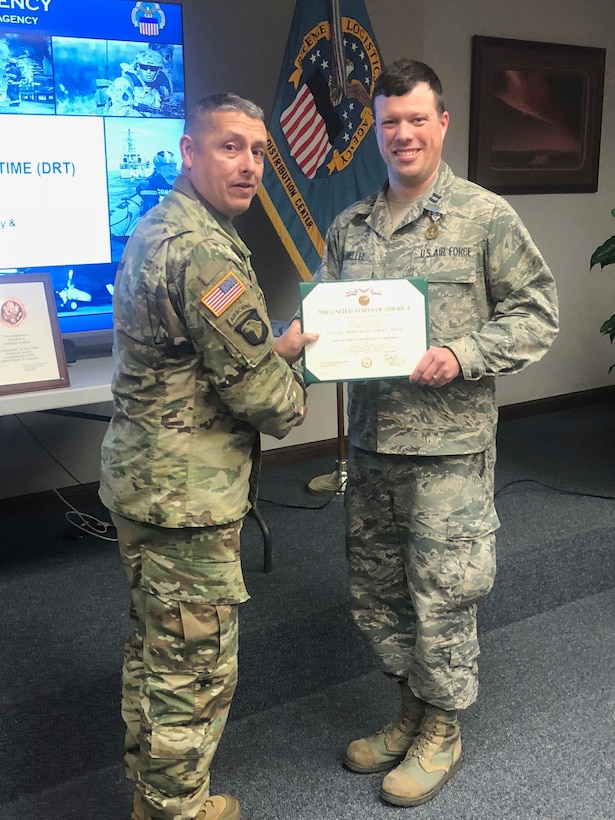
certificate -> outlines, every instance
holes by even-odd
[[[408,377],[429,346],[427,291],[427,280],[417,277],[400,279],[349,280],[299,283],[303,330],[320,334],[319,339],[304,349],[304,377],[306,383]]]
[[[0,275],[0,395],[12,394],[68,386],[69,380],[66,361],[59,329],[50,276],[45,274]]]

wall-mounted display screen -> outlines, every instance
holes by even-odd
[[[114,275],[125,244],[140,217],[169,191],[181,167],[178,145],[184,122],[184,74],[181,5],[115,0],[0,0],[0,274],[48,272],[51,276],[61,332],[68,334],[110,329]]]

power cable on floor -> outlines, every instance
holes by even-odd
[[[76,508],[55,488],[50,488],[69,509],[65,514],[65,518],[70,525],[85,534],[94,536],[102,540],[116,542],[115,528],[112,523],[101,519],[96,516],[81,512]],[[17,413],[14,417],[30,435],[33,439],[68,476],[80,487],[88,489],[46,446],[34,432]]]
[[[337,494],[332,492],[331,495],[321,504],[316,506],[310,505],[308,506],[296,504],[292,504],[274,500],[258,497],[258,503],[264,503],[283,508],[302,510],[321,510],[328,506]]]
[[[561,488],[533,479],[525,478],[527,479],[519,479],[508,482],[495,491],[494,497],[496,498],[502,494],[504,490],[514,485],[523,484],[534,484],[560,494],[571,495],[575,496],[601,499],[606,500],[615,500],[615,495],[611,495],[578,491]],[[513,493],[505,493],[508,495]]]

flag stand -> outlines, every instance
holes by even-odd
[[[337,412],[338,457],[336,461],[337,468],[334,472],[313,478],[307,485],[309,491],[316,494],[329,493],[343,494],[346,488],[347,476],[347,443],[344,428],[344,402],[343,383],[338,382],[336,386]]]

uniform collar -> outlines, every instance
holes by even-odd
[[[454,176],[450,168],[446,163],[442,161],[437,174],[431,186],[425,192],[421,200],[422,210],[427,211],[438,212],[443,214],[447,212],[448,199],[448,195]]]
[[[181,172],[176,178],[173,185],[173,190],[186,196],[196,202],[200,203],[210,214],[214,220],[218,223],[222,230],[226,232],[233,241],[242,256],[249,259],[251,252],[245,244],[237,232],[230,218],[226,216],[219,211],[207,200],[200,194],[193,184],[189,177]]]
[[[442,161],[437,174],[429,188],[416,200],[409,207],[408,212],[402,221],[397,225],[395,231],[418,219],[423,213],[434,212],[442,214],[446,213],[448,200],[448,194],[454,176],[448,165]],[[377,193],[363,202],[360,210],[366,214],[366,220],[372,228],[385,237],[390,236],[391,228],[387,198],[388,180]]]

